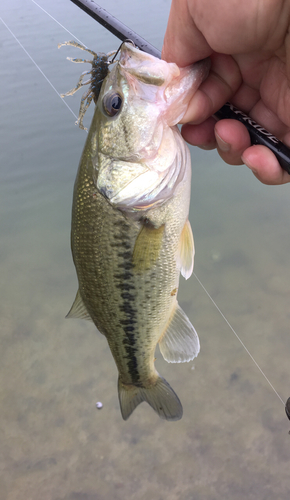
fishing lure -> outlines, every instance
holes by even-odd
[[[85,46],[73,41],[68,41],[58,44],[58,49],[62,46],[73,46],[89,53],[93,55],[93,60],[67,57],[68,60],[75,63],[90,63],[92,67],[91,71],[86,71],[82,73],[76,86],[69,91],[61,95],[62,98],[74,95],[82,86],[89,85],[88,90],[82,95],[80,106],[78,119],[75,123],[83,130],[87,130],[83,124],[83,119],[86,112],[92,101],[97,102],[103,81],[106,77],[109,69],[109,65],[113,63],[118,51],[112,51],[107,54],[103,53],[96,53]],[[85,81],[83,81],[86,75],[91,75],[89,79]],[[114,56],[112,60],[109,60],[110,56]]]

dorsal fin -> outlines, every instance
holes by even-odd
[[[91,317],[88,312],[84,303],[80,295],[80,291],[78,290],[74,301],[72,306],[70,310],[66,316],[66,318],[82,319],[86,319],[87,320],[92,321]]]
[[[167,327],[163,335],[159,341],[159,347],[162,355],[167,362],[176,363],[192,361],[198,354],[200,350],[200,345],[198,336],[189,319],[176,301],[176,305]]]
[[[189,220],[187,220],[184,226],[182,231],[179,245],[178,258],[178,265],[180,266],[180,270],[182,275],[186,280],[190,277],[193,271],[195,250],[194,245],[194,241],[191,226]]]

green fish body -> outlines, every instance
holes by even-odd
[[[182,417],[182,406],[178,397],[168,383],[159,375],[154,366],[154,354],[158,342],[163,357],[169,362],[182,362],[192,360],[199,352],[199,339],[189,320],[177,303],[177,294],[180,272],[187,278],[191,275],[193,267],[194,247],[191,229],[188,220],[191,167],[190,155],[176,125],[186,110],[188,101],[204,78],[207,69],[203,64],[181,70],[175,65],[160,61],[126,43],[121,48],[120,58],[103,83],[80,163],[74,190],[71,239],[73,257],[79,283],[79,290],[68,317],[91,319],[101,333],[105,335],[119,371],[118,391],[122,416],[126,420],[140,402],[147,401],[162,419],[177,420]]]

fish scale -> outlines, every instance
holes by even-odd
[[[129,223],[122,212],[114,209],[106,199],[97,191],[92,181],[94,170],[89,151],[91,139],[89,135],[76,183],[75,201],[73,208],[72,237],[72,250],[79,280],[80,292],[89,313],[100,332],[105,334],[115,359],[122,372],[124,382],[133,383],[138,376],[135,372],[131,373],[129,367],[134,365],[128,359],[138,344],[140,350],[147,349],[147,345],[151,343],[155,332],[157,343],[159,332],[159,320],[156,310],[160,311],[159,316],[164,316],[164,294],[169,294],[176,284],[176,277],[173,273],[170,281],[167,277],[167,288],[161,273],[168,274],[169,259],[161,255],[159,259],[160,264],[156,263],[155,267],[146,273],[137,273],[133,271],[132,257],[135,241],[140,229],[140,222]],[[139,370],[145,372],[144,362],[139,360]],[[158,325],[158,332],[152,328],[152,321]],[[133,334],[138,326],[138,338]],[[104,261],[104,255],[108,255],[110,259]],[[154,269],[159,267],[159,277]],[[123,373],[128,371],[128,377]],[[172,268],[176,265],[172,261]],[[165,259],[167,264],[162,264]],[[135,328],[131,333],[130,328]]]

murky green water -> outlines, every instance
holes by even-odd
[[[170,423],[160,420],[148,405],[142,404],[125,423],[121,418],[117,396],[117,371],[105,340],[88,321],[64,320],[75,295],[77,284],[70,252],[70,215],[73,184],[86,133],[74,126],[74,118],[5,26],[0,21],[1,107],[0,288],[0,500],[136,500],[215,500],[226,498],[233,500],[286,500],[290,487],[290,426],[280,401],[195,278],[181,284],[178,299],[198,331],[201,342],[201,352],[196,362],[182,365],[167,365],[158,354],[157,368],[177,392],[184,406],[182,421]],[[289,187],[268,187],[261,185],[245,167],[231,167],[224,164],[215,153],[192,149],[193,171],[191,217],[196,246],[196,274],[283,399],[290,395],[290,253]],[[57,49],[58,42],[74,38],[30,0],[1,1],[0,15],[60,94],[73,87],[84,68],[70,63],[64,58],[79,55],[76,48]],[[169,10],[169,0],[148,0],[144,2],[105,0],[102,5],[160,49]],[[118,41],[68,0],[39,0],[40,5],[93,50],[106,52],[117,47]],[[77,115],[81,94],[66,100]],[[102,411],[95,408],[97,400],[103,403]]]

